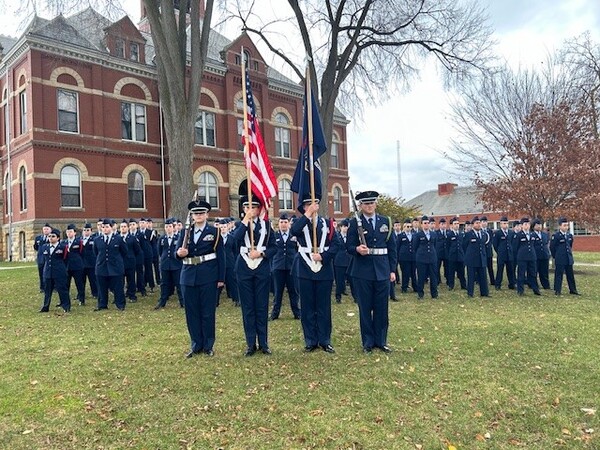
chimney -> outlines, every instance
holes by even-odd
[[[438,184],[438,196],[444,196],[453,194],[455,187],[459,185],[452,183],[444,183],[442,184]]]

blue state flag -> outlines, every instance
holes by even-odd
[[[291,191],[298,193],[298,204],[302,204],[302,199],[310,197],[310,162],[309,153],[308,130],[307,95],[305,90],[304,104],[303,137],[298,162],[291,185]],[[315,186],[315,197],[320,199],[322,196],[322,182],[320,166],[318,160],[322,155],[326,153],[327,148],[319,115],[318,105],[315,100],[314,96],[311,91],[312,112],[313,154]]]

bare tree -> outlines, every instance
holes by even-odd
[[[476,68],[482,68],[487,60],[491,42],[487,19],[477,2],[458,2],[454,0],[373,0],[309,1],[287,0],[292,16],[265,23],[254,11],[254,2],[239,0],[235,14],[242,22],[244,30],[259,37],[270,49],[287,63],[300,79],[304,80],[303,61],[294,61],[287,50],[280,46],[285,41],[271,34],[272,27],[283,20],[294,25],[285,27],[288,35],[293,31],[296,42],[301,42],[307,59],[314,92],[318,99],[320,93],[320,114],[328,148],[331,148],[335,108],[337,104],[348,112],[360,111],[363,102],[375,102],[388,97],[391,88],[408,86],[411,79],[418,74],[418,64],[425,55],[433,55],[449,75],[462,78]],[[321,158],[322,176],[327,179],[330,165],[329,158]]]

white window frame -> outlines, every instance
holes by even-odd
[[[203,200],[209,203],[213,209],[219,209],[219,181],[217,176],[212,172],[207,170],[200,173],[198,184],[198,197]],[[215,187],[216,193],[216,200],[215,204],[211,203],[210,189]],[[214,179],[214,184],[211,184],[208,180],[208,175]],[[204,193],[200,192],[203,188]]]
[[[130,54],[129,55],[129,59],[132,61],[139,62],[140,60],[140,46],[139,44],[134,42],[130,42],[129,45],[129,50]]]
[[[333,205],[334,213],[341,213],[342,211],[342,196],[343,194],[342,189],[337,186],[336,185],[333,189]]]
[[[81,176],[81,172],[78,167],[72,164],[68,164],[61,168],[60,173],[60,201],[62,209],[82,209],[82,195]],[[69,185],[63,184],[63,171],[68,168],[72,168],[77,172],[78,182],[78,205],[65,205],[63,202],[63,187],[76,187]],[[72,195],[71,193],[67,195]]]
[[[290,133],[289,124],[290,123],[288,118],[285,114],[281,113],[277,113],[275,116],[275,123],[279,125],[274,126],[274,134],[275,142],[276,156],[288,159],[292,158],[291,157]]]
[[[199,110],[194,129],[194,140],[195,144],[208,147],[216,147],[216,116],[214,113],[202,110]],[[207,120],[207,116],[212,116],[213,125],[212,129],[206,127]],[[212,135],[213,145],[207,143],[208,131],[206,130],[212,130]],[[200,131],[202,139],[202,142],[199,142],[197,138],[198,136],[198,131]],[[201,119],[201,127],[197,126]]]
[[[146,210],[145,189],[145,185],[146,187],[144,175],[141,171],[137,170],[132,170],[127,176],[128,203],[128,210]],[[142,191],[142,206],[132,206],[130,194],[131,191]],[[135,189],[135,179],[134,182],[134,189],[130,185],[130,178],[133,174],[138,174],[141,178],[141,182],[142,184],[141,189]]]
[[[126,141],[143,142],[147,142],[147,115],[146,106],[142,104],[133,102],[121,101],[121,136],[122,140]],[[126,105],[129,107],[130,118],[131,138],[124,137],[123,122],[124,124],[123,116],[123,112]],[[138,107],[143,108],[144,130],[144,134],[143,139],[138,139],[137,132],[137,115],[136,115]]]
[[[20,136],[28,131],[27,114],[27,100],[26,91],[24,88],[19,94],[19,98],[20,126]]]
[[[278,183],[278,203],[280,211],[293,211],[294,209],[293,193],[291,189],[291,181],[283,177]]]
[[[19,182],[20,204],[20,211],[23,212],[27,211],[27,200],[28,202],[27,195],[27,172],[25,166],[21,166],[19,169]]]
[[[79,103],[78,92],[73,91],[59,88],[57,91],[57,128],[59,132],[69,133],[74,134],[79,134],[80,131],[79,126]],[[61,111],[73,114],[73,111],[61,110],[60,107],[60,101],[61,93],[70,95],[71,94],[75,95],[75,112],[74,110],[76,126],[76,131],[68,130],[61,129],[61,124],[60,115]]]

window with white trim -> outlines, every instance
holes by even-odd
[[[215,114],[210,112],[203,111],[199,111],[198,116],[195,123],[195,143],[200,145],[215,147]]]
[[[291,189],[291,182],[286,179],[281,179],[278,184],[278,188],[279,210],[293,210],[293,193]]]
[[[139,61],[139,45],[136,43],[130,43],[130,60],[135,61]]]
[[[143,105],[135,103],[123,102],[121,104],[121,109],[122,139],[142,142],[146,142],[146,107]]]
[[[19,93],[19,99],[20,121],[20,134],[24,134],[28,129],[27,118],[27,108],[26,91],[24,90]]]
[[[59,131],[75,133],[79,133],[78,114],[78,93],[72,91],[61,89],[57,89],[58,128]]]
[[[330,167],[333,168],[339,168],[339,158],[338,147],[338,143],[332,140],[332,144],[330,154]]]
[[[218,208],[218,184],[216,176],[210,172],[206,171],[200,174],[198,189],[198,195],[200,199],[205,201],[209,203],[212,208]]]
[[[278,113],[275,117],[275,123],[278,124],[274,127],[275,135],[275,144],[276,156],[287,158],[290,158],[290,134],[289,125],[289,121],[286,115],[282,113]]]
[[[61,207],[81,207],[81,190],[80,179],[81,179],[79,170],[74,165],[67,165],[62,168],[60,173],[61,187]]]
[[[342,212],[342,190],[338,187],[334,187],[333,192],[333,204],[334,212]]]
[[[142,174],[138,171],[133,171],[128,174],[128,209],[141,209],[145,208],[144,193],[144,178]]]
[[[26,170],[24,166],[21,166],[19,170],[19,180],[20,202],[20,211],[24,211],[27,210],[27,193],[26,174]]]

